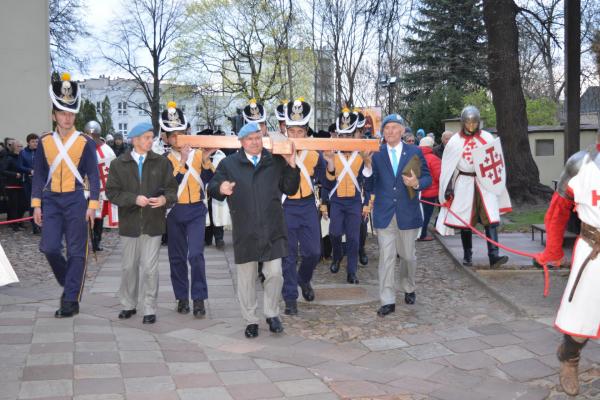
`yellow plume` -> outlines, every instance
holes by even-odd
[[[61,80],[64,81],[70,81],[71,79],[71,77],[69,73],[68,72],[64,72],[61,76]]]
[[[176,102],[174,101],[169,101],[167,104],[167,108],[176,108],[177,106]]]
[[[296,101],[304,102],[305,101],[304,97],[300,97],[296,99],[298,100]]]

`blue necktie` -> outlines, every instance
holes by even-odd
[[[252,160],[254,167],[256,167],[258,162],[258,156],[255,155],[251,157],[252,159]]]
[[[392,166],[395,177],[397,174],[398,167],[399,163],[398,158],[396,154],[396,149],[392,149],[394,148],[390,149],[392,158]]]
[[[142,179],[142,174],[143,164],[144,156],[140,156],[138,162],[138,168],[140,183]]]

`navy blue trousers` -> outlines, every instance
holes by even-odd
[[[315,268],[319,262],[321,253],[320,242],[321,235],[319,217],[314,198],[305,199],[287,199],[283,206],[288,236],[288,256],[284,257],[282,261],[282,269],[284,281],[282,291],[282,296],[284,300],[296,300],[298,297],[298,284],[302,285],[310,283]],[[298,248],[300,249],[300,253],[302,260],[297,270]]]
[[[65,301],[80,301],[85,279],[86,259],[86,246],[88,237],[86,217],[87,203],[82,190],[65,193],[43,192],[42,201],[43,228],[40,246],[40,250],[46,257],[58,282],[64,289]],[[63,257],[62,248],[63,235],[66,243],[67,258]]]
[[[190,293],[190,283],[188,277],[188,260],[190,265],[191,283],[191,296],[192,300],[207,299],[208,294],[205,269],[204,246],[205,223],[207,210],[203,202],[199,202],[191,204],[177,204],[172,208],[167,217],[168,247],[168,253],[170,265],[171,277],[175,298],[179,300],[188,300]]]
[[[430,222],[435,206],[426,203],[422,203],[423,213],[424,214],[423,219],[423,223],[421,232],[420,239],[424,239],[428,234],[428,226]],[[438,199],[434,197],[430,198],[423,198],[421,199],[430,202],[437,202]]]
[[[330,208],[330,225],[329,232],[332,244],[333,260],[339,262],[343,258],[342,235],[346,235],[347,273],[357,273],[357,268],[360,232],[360,228],[362,217],[362,205],[360,199],[354,198],[332,198]]]

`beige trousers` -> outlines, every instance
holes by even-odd
[[[125,310],[130,310],[136,308],[138,303],[138,291],[141,286],[143,301],[143,315],[149,315],[156,314],[159,281],[158,262],[161,243],[161,236],[154,236],[142,235],[138,237],[127,237],[121,236],[121,240],[123,244],[122,275],[119,293],[120,302]]]
[[[415,291],[415,278],[417,262],[416,258],[415,241],[418,235],[419,229],[402,230],[398,229],[395,215],[388,226],[383,229],[377,229],[377,234],[379,249],[379,263],[378,268],[380,300],[382,305],[391,304],[395,304],[395,268],[397,255],[400,255],[400,287],[403,292],[407,293],[411,293]]]
[[[256,314],[257,304],[256,287],[256,283],[258,272],[258,262],[249,262],[242,264],[236,264],[237,270],[237,284],[238,298],[240,303],[242,316],[249,324],[256,324],[259,320]],[[283,283],[281,258],[264,262],[262,271],[265,276],[264,287],[264,314],[266,318],[270,318],[279,316],[279,305]]]

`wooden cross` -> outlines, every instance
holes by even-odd
[[[275,154],[291,154],[292,150],[292,141],[295,145],[296,150],[348,151],[368,151],[372,152],[379,151],[380,144],[378,139],[331,138],[289,138],[277,132],[271,132],[268,137],[263,137],[263,147],[271,151]],[[177,135],[177,146],[189,145],[194,148],[217,148],[236,149],[241,147],[241,143],[237,136],[189,135]]]

